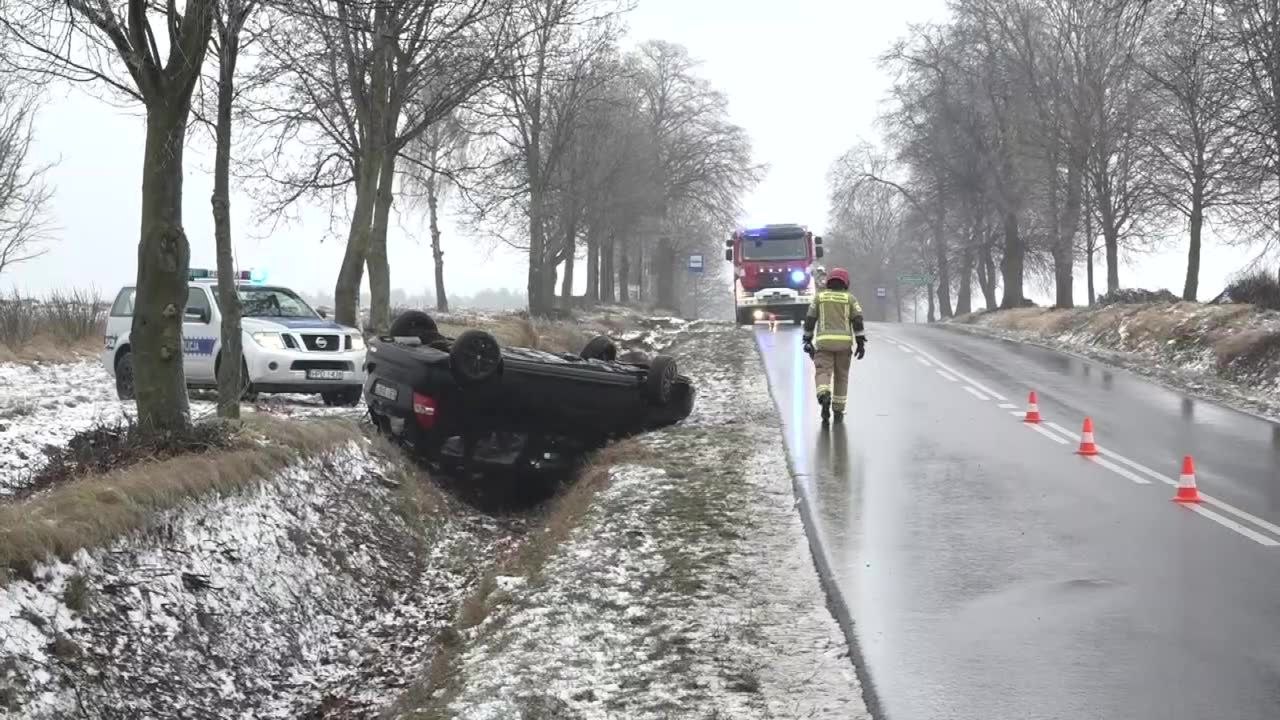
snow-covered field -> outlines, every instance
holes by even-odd
[[[438,699],[437,716],[473,720],[538,717],[559,719],[709,717],[868,718],[842,633],[828,611],[796,511],[778,421],[750,335],[721,326],[714,334],[698,334],[675,350],[700,389],[695,413],[684,425],[645,436],[641,442],[654,452],[654,462],[617,467],[582,523],[534,577],[502,577],[498,584],[508,598],[468,634],[454,681]]]
[[[65,445],[75,434],[101,424],[115,424],[135,416],[134,403],[118,401],[112,380],[96,359],[66,364],[0,364],[0,500],[27,486],[33,476],[46,462],[44,447]],[[246,410],[266,412],[278,415],[333,415],[357,417],[363,414],[363,407],[337,408],[325,406],[318,396],[296,395],[264,395],[255,403],[245,405]],[[194,417],[211,416],[216,412],[213,396],[207,393],[194,396],[190,407]]]

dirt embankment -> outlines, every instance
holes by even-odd
[[[1203,304],[1184,302],[1163,302],[1135,304],[1113,304],[1098,308],[1079,308],[1067,310],[1032,308],[976,313],[948,321],[947,327],[1034,343],[1112,363],[1186,391],[1274,417],[1280,417],[1280,312],[1262,310],[1246,304]]]

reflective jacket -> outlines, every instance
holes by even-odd
[[[813,342],[816,349],[830,351],[849,350],[855,337],[863,337],[865,333],[861,307],[856,298],[848,291],[825,289],[818,292],[808,311],[804,326],[804,338]]]

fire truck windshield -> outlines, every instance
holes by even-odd
[[[744,238],[741,245],[742,259],[750,261],[797,260],[807,259],[808,255],[808,243],[806,238],[802,237],[781,239],[762,239]]]

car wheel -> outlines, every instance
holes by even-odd
[[[253,402],[257,400],[259,395],[251,383],[247,363],[242,359],[240,376],[241,400],[248,402]]]
[[[580,357],[585,360],[600,360],[612,362],[617,360],[618,354],[618,349],[613,340],[606,336],[600,335],[589,341],[581,352]]]
[[[117,395],[120,400],[134,400],[136,396],[135,376],[131,352],[126,352],[118,358],[115,368],[115,376]]]
[[[651,362],[646,379],[646,394],[650,402],[659,405],[665,405],[671,400],[672,388],[678,373],[677,361],[670,356],[658,355]]]
[[[497,341],[490,333],[480,330],[469,330],[464,332],[454,341],[450,350],[451,371],[460,384],[469,385],[482,383],[492,379],[501,372],[502,364],[501,349]]]
[[[425,312],[417,310],[408,310],[397,316],[390,326],[389,333],[392,337],[413,337],[419,339],[424,345],[439,337],[438,326],[434,319]]]
[[[321,393],[322,400],[326,406],[349,407],[357,405],[361,398],[361,391],[358,389],[346,389]]]

